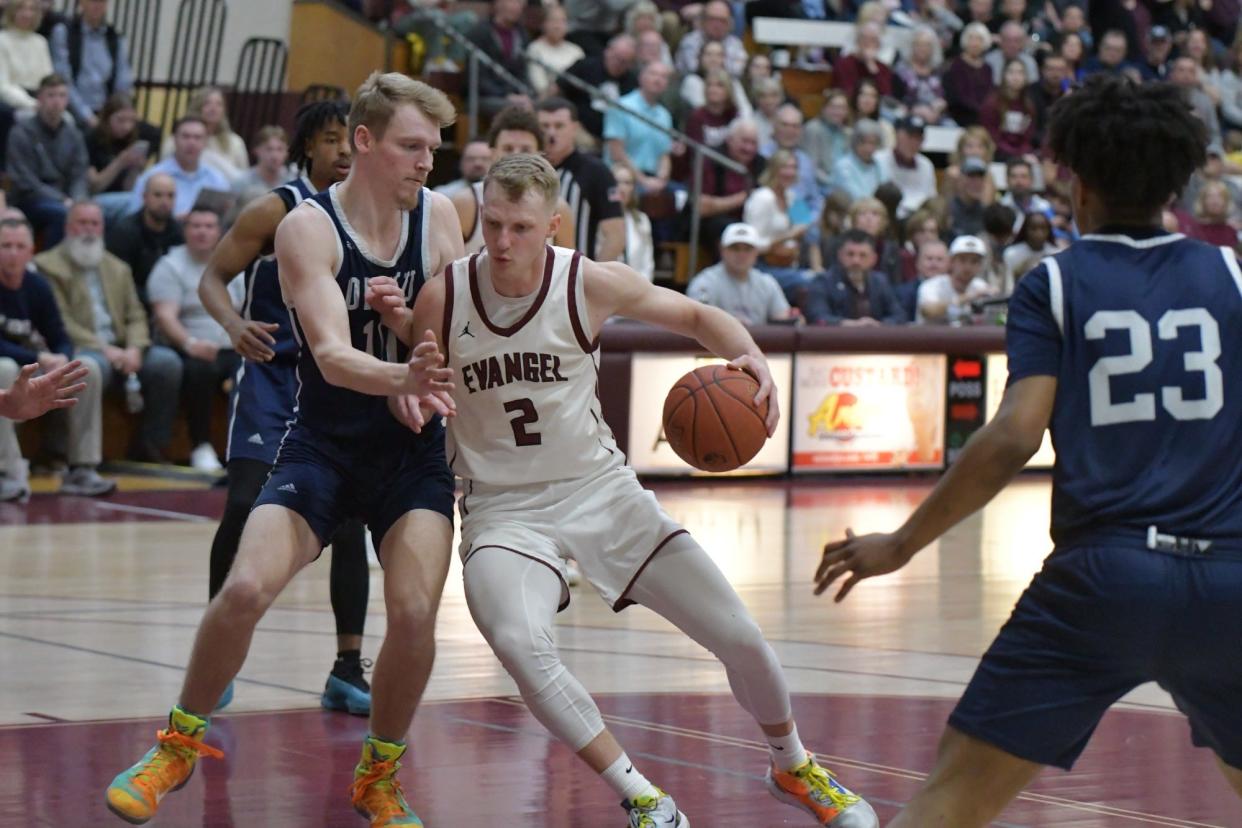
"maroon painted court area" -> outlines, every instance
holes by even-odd
[[[432,828],[620,828],[625,818],[609,790],[511,698],[430,703],[419,712],[411,738],[413,748],[402,774],[409,797]],[[227,752],[225,761],[205,760],[186,788],[166,800],[153,826],[228,828],[363,825],[349,805],[347,790],[366,722],[316,709],[217,717],[208,740]],[[1175,715],[1115,710],[1108,715],[1073,774],[1050,771],[996,823],[1003,826],[1240,826],[1242,809],[1219,776],[1210,753],[1190,748],[1186,723]],[[730,697],[721,695],[629,695],[598,698],[609,724],[643,772],[674,794],[696,828],[814,825],[810,818],[769,798],[761,783],[766,757],[750,720]],[[103,790],[115,773],[150,747],[158,721],[119,721],[0,728],[0,826],[123,826],[103,805]],[[869,797],[885,822],[917,788],[919,773],[927,769],[951,701],[926,699],[804,695],[795,698],[795,710],[803,737],[848,784]]]
[[[0,503],[0,526],[12,525],[135,522],[152,521],[219,520],[224,508],[226,492],[224,488],[118,492],[101,498],[65,497],[53,494],[35,494],[25,503]]]

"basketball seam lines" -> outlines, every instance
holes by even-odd
[[[722,414],[717,406],[711,396],[709,387],[696,373],[695,375],[699,380],[704,392],[705,399],[710,405],[712,411],[715,415],[733,451],[733,461],[739,461],[742,459],[733,436]],[[722,388],[723,389],[716,376],[716,371],[712,371],[712,384]]]
[[[746,410],[755,415],[764,429],[765,437],[766,435],[766,421],[755,406],[753,402],[753,398],[748,399],[740,397],[732,393],[725,384],[719,381],[719,379],[714,379],[714,383],[727,395],[745,406]]]

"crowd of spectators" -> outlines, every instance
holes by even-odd
[[[995,320],[1013,286],[1036,262],[1076,239],[1068,181],[1049,157],[1043,141],[1052,104],[1093,73],[1178,85],[1210,135],[1206,163],[1163,215],[1166,228],[1236,248],[1242,210],[1242,45],[1239,0],[776,0],[681,2],[677,0],[494,0],[483,15],[448,0],[355,0],[356,10],[414,40],[427,71],[465,71],[466,52],[436,27],[448,23],[524,85],[518,89],[486,65],[479,67],[479,111],[487,122],[513,107],[534,111],[524,122],[562,177],[563,210],[576,248],[599,260],[625,260],[649,278],[667,275],[674,255],[691,237],[695,152],[655,125],[677,130],[733,162],[702,161],[698,231],[704,265],[690,280],[687,292],[748,322],[830,325],[961,324]],[[219,468],[210,433],[212,405],[226,392],[238,359],[227,334],[203,311],[196,292],[207,259],[238,206],[291,176],[289,137],[275,125],[255,131],[248,146],[230,124],[225,90],[200,88],[167,134],[139,117],[125,34],[108,23],[108,0],[79,0],[72,16],[55,15],[44,0],[6,0],[0,39],[0,389],[28,362],[49,371],[77,356],[88,369],[81,405],[49,416],[42,439],[43,459],[64,465],[65,492],[103,494],[114,486],[101,474],[101,400],[117,397],[133,412],[131,458],[165,462],[179,410],[184,410],[196,468]],[[790,47],[756,42],[750,27],[755,16],[803,17],[849,25],[844,48]],[[0,501],[25,496],[27,470],[9,421],[0,421]],[[460,177],[444,187],[462,196],[483,178],[497,148],[478,140],[460,148]],[[600,89],[597,98],[561,73]],[[937,152],[925,147],[936,129]]]
[[[810,324],[966,324],[1003,319],[1003,300],[1032,265],[1075,239],[1068,182],[1043,145],[1050,106],[1094,73],[1123,74],[1137,83],[1165,81],[1178,85],[1207,128],[1209,161],[1180,199],[1168,204],[1165,226],[1214,243],[1237,248],[1242,218],[1242,41],[1239,0],[1053,0],[803,0],[750,2],[651,0],[531,2],[495,0],[489,14],[454,23],[466,36],[529,88],[519,90],[483,65],[479,93],[498,111],[508,106],[561,107],[580,127],[575,155],[595,154],[609,166],[614,204],[600,207],[624,220],[624,244],[609,248],[650,276],[667,268],[667,243],[689,241],[694,164],[690,148],[654,125],[673,128],[741,165],[745,172],[708,160],[702,164],[699,236],[708,267],[692,277],[690,294],[727,307],[749,323],[795,319]],[[848,43],[841,49],[756,44],[749,25],[755,16],[808,18],[850,24]],[[459,11],[449,2],[359,2],[358,9],[414,35],[436,40],[428,15],[449,19]],[[600,88],[606,101],[593,96],[559,72]],[[465,59],[428,44],[448,65]],[[788,310],[770,299],[773,282],[781,289]],[[935,129],[939,151],[923,149]]]
[[[107,22],[109,0],[81,0],[70,18],[53,14],[41,0],[7,0],[0,37],[0,261],[0,390],[13,384],[21,366],[34,363],[45,373],[78,358],[87,372],[77,406],[42,417],[39,461],[61,470],[61,492],[89,496],[111,493],[116,483],[101,474],[104,400],[113,396],[132,416],[128,457],[141,462],[167,463],[179,410],[184,412],[194,468],[217,472],[221,465],[211,435],[212,410],[228,391],[239,362],[228,335],[201,309],[197,283],[229,217],[240,205],[291,177],[289,138],[276,125],[258,130],[250,147],[230,128],[225,92],[212,86],[197,90],[167,136],[138,116],[125,36]],[[0,502],[28,496],[29,461],[23,457],[13,422],[0,417]]]

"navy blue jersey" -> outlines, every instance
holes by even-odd
[[[275,353],[273,361],[287,364],[291,367],[297,361],[298,345],[293,332],[288,310],[284,302],[279,282],[276,258],[273,253],[256,258],[244,272],[245,298],[242,314],[245,319],[278,324],[280,328],[271,334],[276,341],[270,346]],[[312,183],[303,175],[271,191],[282,199],[287,211],[291,210],[304,200],[315,194]]]
[[[1050,430],[1056,451],[1051,536],[1059,545],[1089,534],[1134,535],[1155,526],[1161,534],[1242,543],[1242,338],[1242,275],[1233,252],[1164,232],[1131,230],[1090,235],[1047,260],[1019,281],[1010,303],[1007,338],[1011,383],[1031,375],[1050,375],[1059,380]]]
[[[382,324],[379,314],[365,303],[365,287],[371,277],[390,276],[403,288],[408,306],[412,305],[429,272],[426,193],[421,194],[418,207],[402,214],[402,236],[392,260],[384,261],[372,254],[350,225],[336,197],[338,184],[332,187],[307,199],[308,203],[326,213],[336,230],[339,266],[335,278],[347,307],[352,346],[379,359],[398,364],[408,361],[410,349]],[[296,308],[289,311],[300,347],[297,367],[299,382],[296,423],[317,434],[354,444],[389,443],[396,446],[414,439],[429,440],[441,434],[439,422],[417,435],[396,421],[387,408],[386,398],[363,394],[326,382],[306,341]]]

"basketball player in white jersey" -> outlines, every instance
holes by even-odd
[[[767,361],[743,326],[729,315],[655,286],[623,263],[595,263],[574,250],[547,246],[546,239],[555,231],[559,176],[546,160],[533,154],[499,159],[487,175],[482,213],[486,250],[456,262],[420,292],[411,320],[386,288],[376,290],[388,322],[412,340],[414,332],[434,331],[454,375],[456,416],[450,423],[446,454],[465,487],[459,503],[466,598],[475,621],[514,680],[532,713],[612,787],[628,813],[628,827],[689,826],[671,797],[646,779],[605,726],[593,700],[560,661],[554,640],[554,617],[569,602],[563,560],[572,554],[595,589],[616,611],[639,602],[663,616],[723,661],[736,698],[759,724],[772,750],[767,785],[776,798],[809,811],[819,823],[837,828],[872,828],[879,824],[871,807],[836,781],[802,746],[791,713],[788,690],[779,662],[734,590],[700,546],[664,512],[627,465],[602,417],[598,396],[598,331],[614,313],[655,324],[698,340],[708,350],[753,373],[761,383],[756,402],[770,398],[769,434],[779,420]],[[413,412],[401,401],[394,404],[400,417]],[[705,824],[717,825],[722,814],[705,814]]]
[[[528,108],[515,105],[502,110],[493,118],[488,138],[493,161],[515,154],[538,154],[542,152],[544,140],[543,133],[534,112]],[[479,180],[450,197],[458,215],[467,256],[484,248],[481,213],[483,181]],[[557,212],[562,216],[552,242],[558,246],[573,246],[575,232],[573,216],[567,202],[562,198],[558,198]]]

